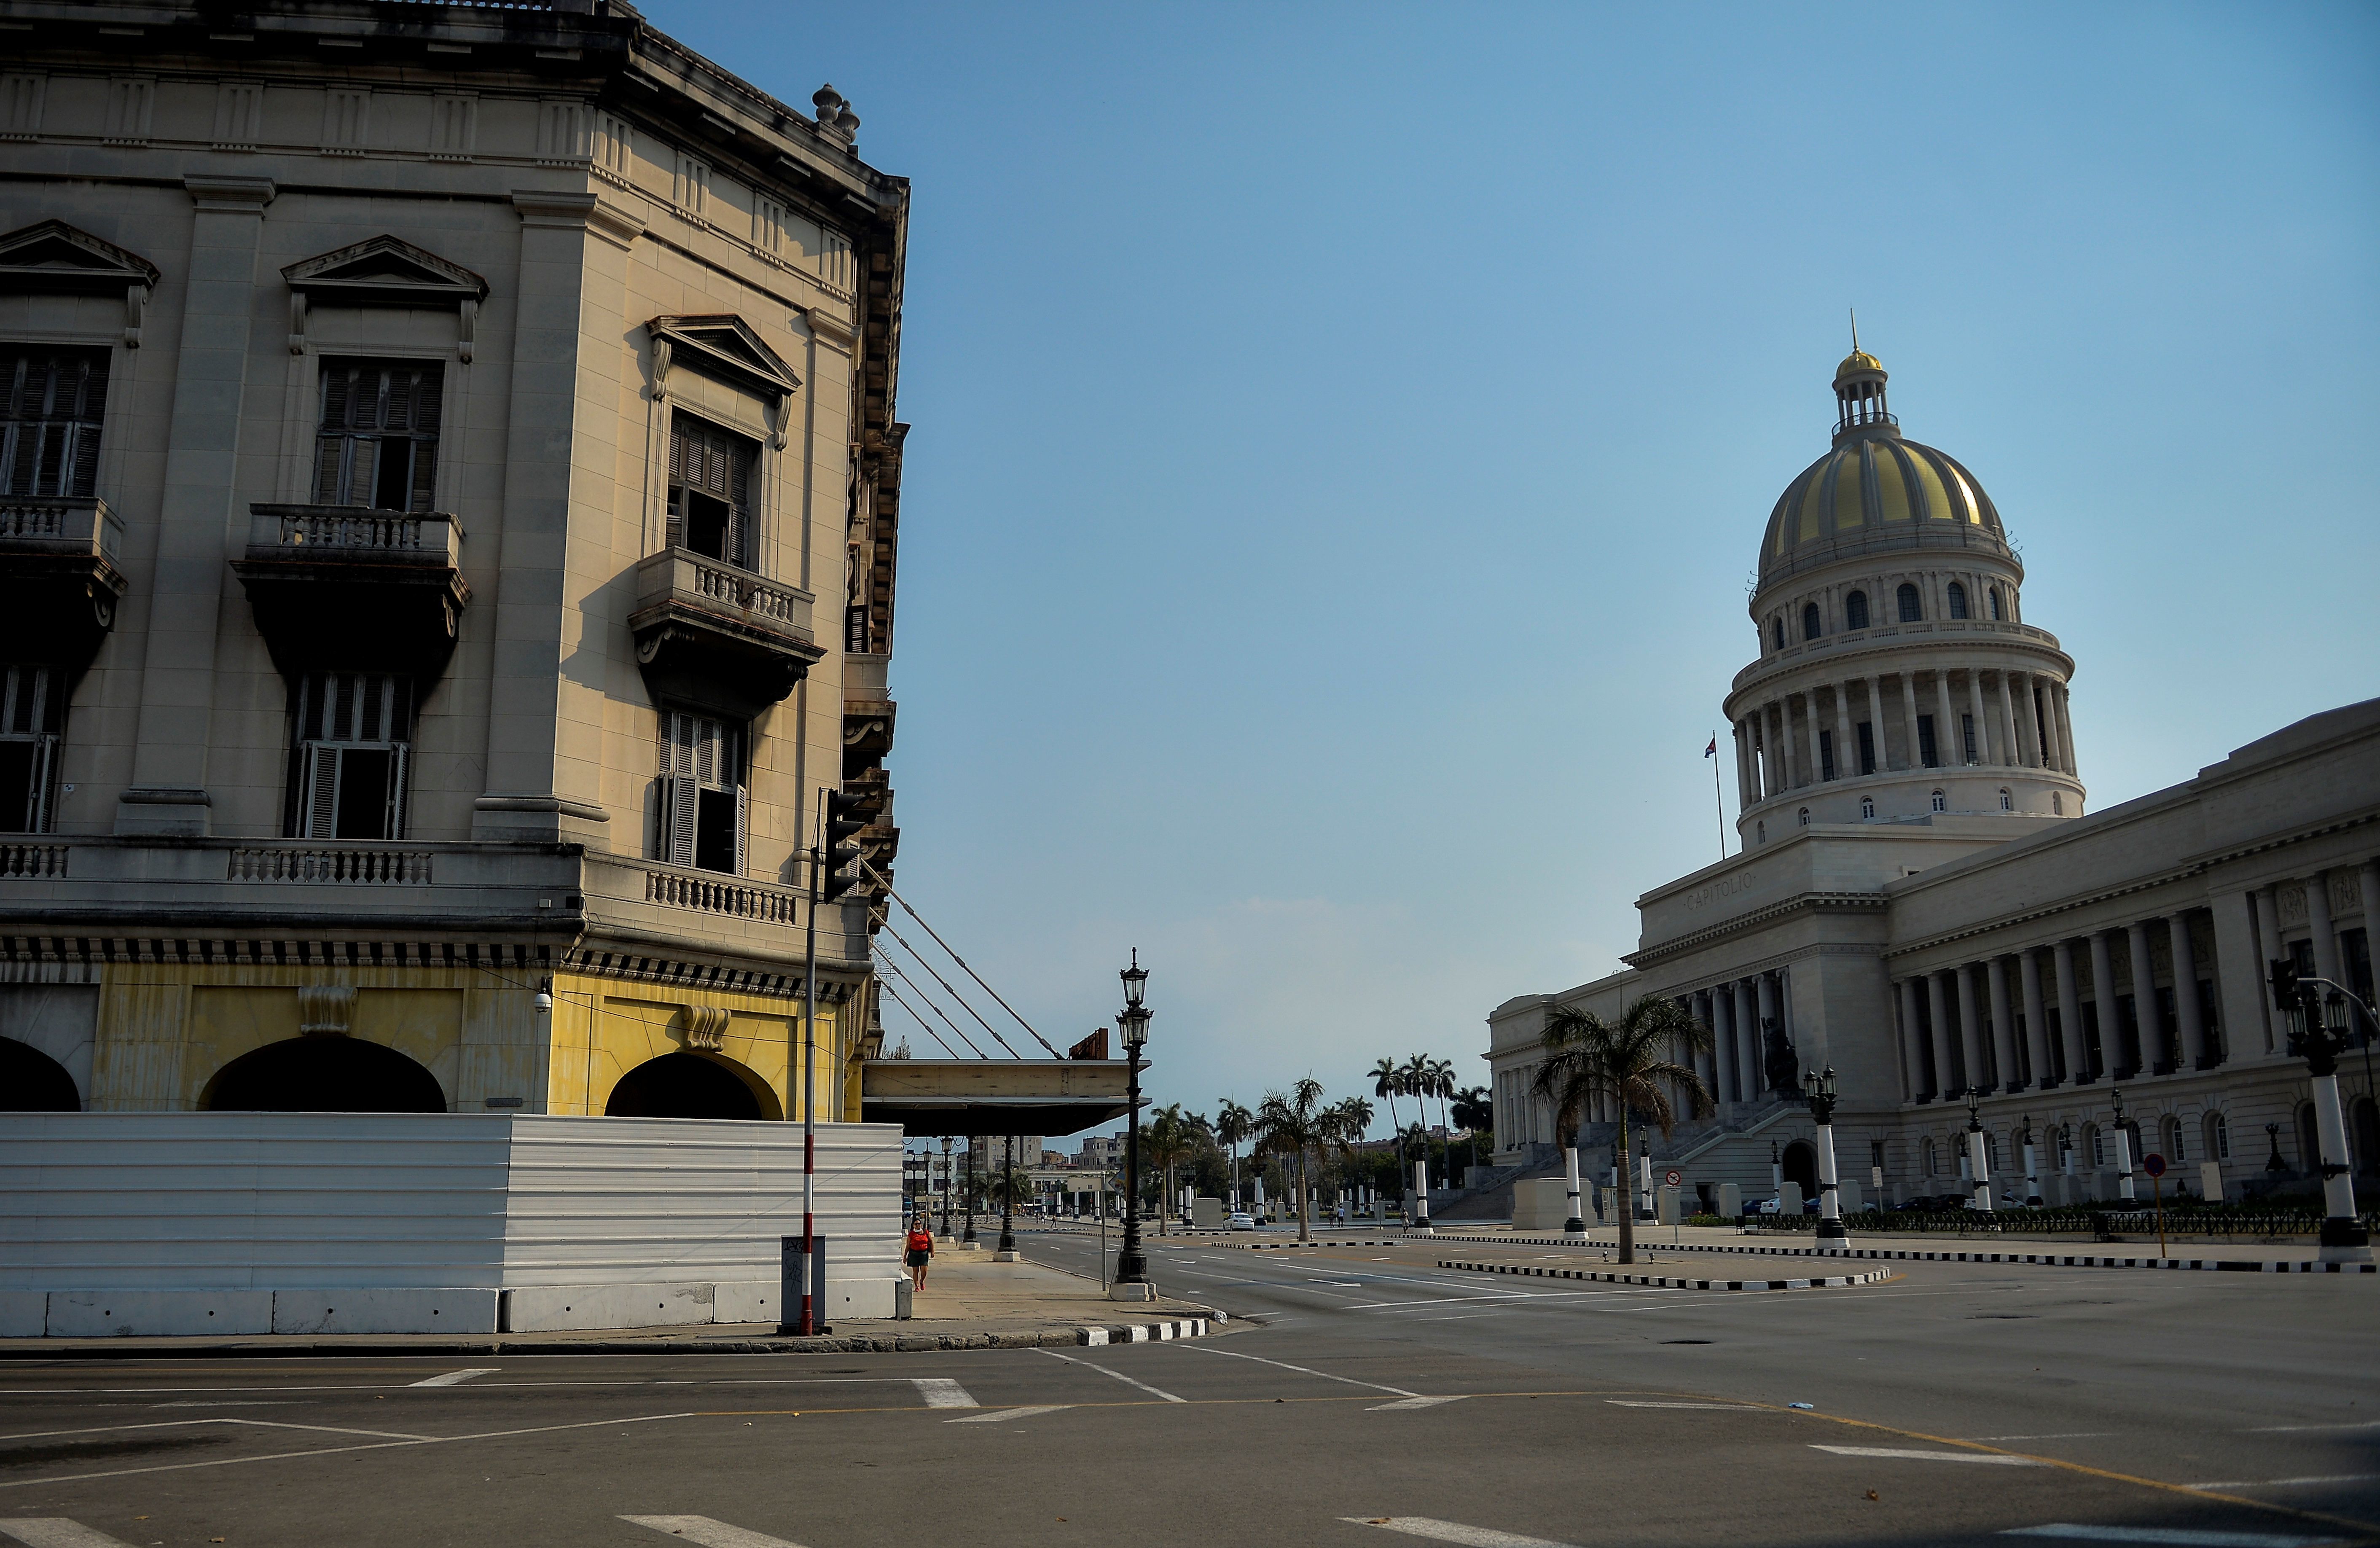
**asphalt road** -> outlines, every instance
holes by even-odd
[[[0,1367],[0,1534],[40,1548],[134,1545],[656,1544],[666,1539],[725,1548],[908,1543],[1366,1544],[1974,1543],[2025,1539],[2277,1547],[2380,1538],[2380,1280],[1907,1264],[1888,1284],[1851,1289],[1726,1294],[1575,1284],[1439,1271],[1431,1246],[1257,1251],[1196,1238],[1151,1244],[1160,1286],[1247,1319],[1219,1339],[1121,1347],[848,1356],[11,1361]],[[1093,1272],[1092,1242],[1061,1231],[1020,1234],[1028,1257]]]

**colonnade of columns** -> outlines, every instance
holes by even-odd
[[[2188,909],[1899,980],[1896,985],[1907,1094],[1912,1101],[1952,1100],[1971,1087],[2013,1091],[2206,1069],[2225,1059],[2219,1029],[2212,1016],[2212,978],[2202,980]],[[2157,943],[2164,942],[2172,993],[2170,1017],[2156,990]],[[2127,980],[2119,983],[2115,965],[2120,957],[2127,965]],[[2085,961],[2090,976],[2086,993],[2080,969]]]
[[[2259,964],[2290,956],[2282,945],[2281,894],[2291,887],[2303,888],[2304,920],[2314,975],[2338,983],[2350,981],[2339,941],[2329,880],[2324,873],[2265,885],[2238,896],[2249,917],[2244,922],[2256,945]],[[2380,947],[2380,859],[2362,861],[2356,869],[2351,894],[2361,902],[2367,953]],[[2271,1007],[2269,993],[2260,993],[2265,1052],[2281,1052],[2286,1044],[2285,1018]]]
[[[1767,1090],[1765,1029],[1772,1025],[1791,1035],[1784,1014],[1788,977],[1782,969],[1756,974],[1690,993],[1685,998],[1692,1015],[1712,1032],[1712,1048],[1696,1058],[1697,1070],[1716,1100],[1721,1103],[1758,1101]]]
[[[1797,787],[1875,773],[1963,764],[2041,768],[2077,776],[2065,682],[2046,674],[1970,668],[1893,673],[1900,691],[1888,701],[1884,686],[1888,675],[1876,674],[1788,691],[1763,703],[1734,725],[1741,809]],[[1864,692],[1864,723],[1872,726],[1873,765],[1864,766],[1855,731],[1854,689]],[[1935,760],[1925,762],[1920,717],[1931,716],[1935,732]],[[1898,758],[1887,726],[1896,716],[1903,734]],[[1974,757],[1969,759],[1961,715],[1972,715]],[[1830,733],[1831,759],[1822,750],[1820,732]]]

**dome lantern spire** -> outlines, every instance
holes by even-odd
[[[1852,351],[1836,369],[1833,385],[1840,411],[1834,433],[1838,444],[1849,437],[1880,433],[1896,434],[1897,420],[1888,409],[1886,393],[1887,373],[1877,360],[1858,348],[1855,310],[1852,314]]]

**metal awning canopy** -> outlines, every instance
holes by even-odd
[[[861,1102],[864,1121],[899,1123],[910,1137],[1038,1135],[1051,1137],[1073,1134],[1125,1115],[1128,1070],[1124,1060],[869,1060],[862,1066]]]

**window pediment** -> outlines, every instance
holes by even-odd
[[[748,324],[733,313],[657,317],[647,323],[648,330],[662,353],[662,370],[669,364],[682,365],[773,399],[792,396],[800,386],[799,378]]]
[[[154,287],[162,272],[146,259],[57,220],[51,220],[0,236],[0,291],[60,291],[118,294],[134,286]]]
[[[316,302],[330,301],[367,305],[455,305],[484,300],[490,286],[480,275],[393,236],[384,235],[286,266],[282,272],[290,288]]]

